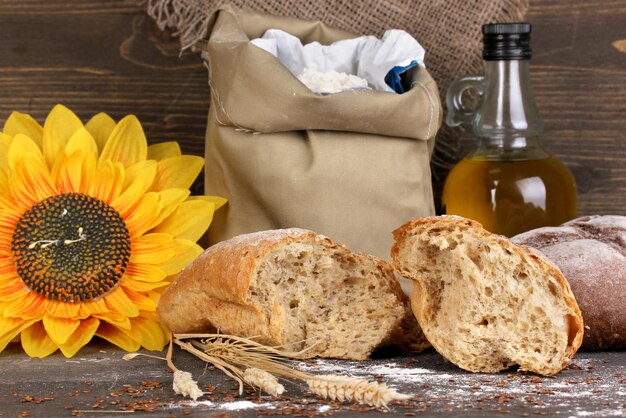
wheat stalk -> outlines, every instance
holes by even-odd
[[[259,352],[265,355],[272,354],[279,358],[300,359],[312,358],[315,355],[306,353],[318,344],[315,343],[300,351],[289,351],[261,344],[254,340],[255,337],[247,338],[230,335],[220,334],[173,334],[174,339],[183,340],[193,339],[198,340],[204,345],[214,347],[225,346],[229,349],[241,349],[250,352]]]
[[[384,384],[347,376],[329,375],[317,376],[297,369],[289,364],[290,360],[307,358],[311,356],[307,353],[312,347],[296,352],[282,350],[277,347],[268,347],[249,338],[218,334],[173,334],[165,359],[169,367],[174,371],[173,388],[176,393],[188,396],[195,400],[203,394],[190,373],[179,370],[172,362],[173,343],[204,361],[211,364],[239,383],[239,395],[243,394],[243,382],[277,397],[285,391],[284,386],[278,382],[277,376],[304,381],[311,392],[326,399],[357,402],[385,408],[391,401],[400,401],[410,399],[409,395],[402,394]],[[123,356],[123,360],[130,360],[142,354],[136,353]]]
[[[188,342],[181,341],[173,337],[173,342],[180,346],[183,350],[187,351],[208,363],[210,363],[230,377],[239,383],[239,395],[243,394],[243,382],[242,378],[244,372],[235,366],[224,361],[220,357],[216,357],[209,355],[202,351],[194,347],[194,345]]]
[[[409,399],[410,396],[399,393],[394,389],[380,383],[352,377],[329,375],[316,376],[299,370],[289,364],[290,360],[311,357],[308,353],[312,346],[298,352],[281,350],[277,347],[269,347],[257,342],[252,339],[220,334],[174,334],[172,341],[183,349],[221,370],[239,383],[239,393],[243,394],[243,382],[275,396],[282,394],[284,389],[275,376],[300,380],[305,382],[312,393],[331,400],[352,401],[384,408],[391,402]]]

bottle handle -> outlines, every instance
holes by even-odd
[[[449,88],[446,95],[446,105],[447,109],[446,124],[451,127],[455,127],[464,124],[471,124],[476,113],[477,109],[469,109],[463,104],[462,95],[466,90],[473,89],[477,91],[479,95],[483,94],[484,76],[465,76],[453,82]]]

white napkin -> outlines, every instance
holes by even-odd
[[[250,41],[255,45],[273,54],[296,76],[300,75],[305,68],[321,72],[333,71],[356,75],[367,80],[370,86],[377,90],[394,92],[394,90],[384,81],[390,71],[406,68],[416,65],[424,66],[423,62],[425,50],[413,37],[403,30],[387,30],[381,39],[371,36],[364,36],[347,40],[338,41],[328,45],[322,45],[318,42],[313,42],[305,45],[301,43],[300,39],[286,32],[275,29],[269,29],[262,37]]]

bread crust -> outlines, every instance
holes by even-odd
[[[326,240],[329,244],[334,245],[327,237],[319,236],[312,231],[301,229],[272,230],[242,235],[216,244],[207,249],[182,271],[161,297],[157,306],[157,314],[160,321],[174,333],[183,333],[216,330],[226,333],[246,335],[258,335],[261,342],[268,344],[282,344],[281,327],[276,324],[278,318],[274,318],[274,324],[267,322],[265,316],[258,307],[247,300],[247,293],[259,262],[267,253],[278,246],[305,238]]]
[[[626,297],[626,216],[606,215],[604,216],[586,216],[572,220],[561,226],[540,228],[517,235],[511,239],[514,243],[522,244],[536,248],[560,268],[572,289],[584,317],[586,330],[581,349],[586,350],[626,350],[626,313],[623,308]]]
[[[259,265],[267,254],[276,248],[287,245],[292,242],[311,242],[329,248],[336,248],[349,252],[344,245],[335,243],[329,238],[309,230],[293,228],[280,230],[271,230],[242,235],[219,243],[209,248],[181,272],[169,288],[165,290],[157,306],[157,314],[160,321],[174,333],[204,332],[218,330],[223,333],[257,337],[260,342],[270,345],[286,345],[284,333],[287,319],[280,305],[268,307],[271,313],[265,314],[262,308],[250,300],[248,293]],[[393,343],[418,351],[429,346],[412,314],[408,299],[395,279],[393,267],[385,261],[371,255],[360,253],[351,253],[357,263],[365,264],[364,259],[372,261],[381,277],[389,278],[388,289],[405,307],[405,318],[392,319],[396,324],[393,331],[380,343]],[[405,336],[401,331],[402,327],[411,331]]]
[[[571,342],[565,355],[567,359],[571,358],[576,352],[582,342],[584,330],[583,319],[579,307],[568,283],[559,269],[542,254],[531,248],[514,244],[505,237],[487,232],[479,222],[456,216],[434,216],[411,220],[393,231],[395,242],[391,250],[391,256],[397,269],[406,277],[412,279],[415,283],[411,297],[411,305],[421,327],[434,348],[445,356],[448,349],[429,335],[429,326],[433,313],[428,310],[432,307],[432,299],[433,289],[428,288],[429,284],[427,280],[422,280],[415,274],[411,275],[406,269],[401,268],[400,251],[410,237],[425,231],[431,231],[453,229],[463,225],[468,228],[481,240],[491,240],[504,249],[530,259],[539,266],[544,273],[556,279],[565,303],[571,311],[573,320],[569,324],[569,338]],[[555,364],[553,368],[534,368],[530,365],[524,365],[522,369],[545,375],[555,374],[568,364],[563,364]],[[475,371],[487,371],[494,372],[498,370],[471,370]]]

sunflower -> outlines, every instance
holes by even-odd
[[[209,196],[190,196],[189,187],[202,169],[203,158],[183,155],[177,143],[169,142],[148,146],[141,124],[135,116],[129,114],[117,123],[104,113],[97,114],[84,125],[75,114],[65,107],[58,105],[50,112],[42,128],[31,116],[15,112],[8,118],[0,135],[0,352],[11,342],[20,340],[25,353],[34,357],[45,357],[59,349],[67,357],[71,357],[96,335],[127,351],[135,351],[142,347],[151,350],[161,350],[169,339],[168,331],[157,322],[155,307],[162,291],[172,281],[173,277],[203,250],[196,242],[210,225],[214,211],[226,202],[224,198]]]

